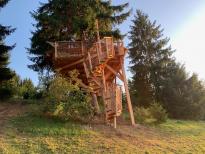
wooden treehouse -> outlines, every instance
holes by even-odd
[[[99,39],[99,32],[98,35],[98,39],[95,43],[91,43],[86,41],[61,41],[49,43],[54,47],[54,49],[51,54],[52,62],[53,60],[55,70],[60,73],[65,75],[70,71],[76,69],[80,72],[79,78],[82,80],[81,87],[86,90],[92,95],[93,103],[96,109],[99,110],[99,107],[97,101],[97,96],[101,96],[104,102],[105,108],[106,121],[113,121],[116,128],[116,117],[121,115],[122,109],[122,90],[121,86],[117,85],[116,80],[117,78],[121,80],[124,84],[129,112],[132,125],[136,124],[135,123],[128,87],[124,66],[124,60],[127,50],[124,46],[122,41],[114,42],[112,37],[104,37],[103,39]]]

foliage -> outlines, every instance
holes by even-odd
[[[147,15],[138,10],[134,20],[133,21],[133,26],[131,26],[130,37],[131,42],[129,45],[129,56],[131,60],[131,65],[130,69],[133,74],[132,80],[129,81],[129,86],[132,100],[136,106],[140,106],[149,107],[155,101],[160,102],[166,110],[171,118],[186,119],[193,119],[197,120],[204,119],[205,115],[205,88],[201,81],[198,78],[196,74],[189,76],[185,69],[183,65],[176,63],[172,56],[173,51],[167,45],[169,40],[167,38],[163,38],[163,31],[160,27],[156,25],[156,20],[152,23]]]
[[[36,96],[38,95],[37,90],[30,79],[24,79],[22,80],[14,71],[13,75],[14,74],[12,78],[10,80],[4,81],[1,83],[0,90],[0,99],[4,100],[13,99],[11,98],[22,99],[35,99],[35,95]]]
[[[168,67],[168,71],[171,72],[164,80],[163,84],[162,85],[162,89],[160,95],[160,100],[163,104],[170,116],[170,117],[174,118],[199,120],[200,119],[204,119],[205,115],[205,88],[202,82],[202,81],[199,80],[197,75],[195,73],[191,76],[188,75],[183,65],[178,64],[174,63]]]
[[[163,36],[163,31],[159,25],[156,25],[156,21],[152,22],[150,21],[148,16],[139,10],[137,10],[131,29],[129,38],[131,42],[130,41],[129,48],[129,58],[131,59],[130,63],[131,63],[130,69],[133,74],[132,80],[130,84],[131,90],[134,95],[137,95],[137,101],[138,105],[147,107],[157,98],[159,89],[161,85],[160,86],[161,79],[163,79],[167,72],[166,70],[167,66],[172,60],[172,52],[171,47],[167,47],[169,39]]]
[[[0,98],[1,100],[5,100],[11,98],[15,96],[17,96],[20,94],[18,93],[19,91],[20,77],[19,76],[15,74],[11,79],[7,81],[3,81],[1,84],[0,89]]]
[[[90,102],[89,96],[84,93],[84,92],[80,90],[78,85],[80,81],[76,80],[78,75],[75,71],[70,73],[70,78],[66,79],[61,76],[56,76],[51,82],[48,92],[48,106],[47,104],[48,111],[52,113],[52,115],[59,117],[66,120],[70,119],[73,120],[89,121],[92,117],[94,114],[94,110]]]
[[[158,124],[166,122],[168,118],[166,111],[159,103],[152,103],[150,107],[148,108],[140,107],[136,107],[135,109],[135,113],[134,111],[136,120],[138,123],[146,124],[149,123],[153,123]]]
[[[158,103],[153,103],[149,108],[150,113],[155,120],[156,118],[156,122],[158,123],[162,123],[167,121],[166,120],[168,119],[168,116],[165,109]]]
[[[5,40],[6,36],[7,36],[14,32],[15,30],[16,29],[11,29],[11,27],[9,26],[4,26],[0,24],[0,87],[3,81],[11,79],[14,74],[8,67],[9,61],[9,51],[13,49],[15,45],[9,46],[5,44]],[[1,0],[0,3],[0,11],[1,9],[1,8],[5,6],[8,1],[9,0]]]
[[[113,36],[120,39],[121,35],[118,28],[113,28],[113,25],[117,25],[121,23],[129,16],[130,12],[124,12],[124,9],[129,5],[126,3],[121,5],[113,6],[110,1],[98,0],[61,0],[51,0],[46,3],[42,4],[37,11],[32,13],[33,18],[36,20],[37,24],[35,24],[36,30],[32,33],[33,35],[31,39],[31,47],[28,52],[32,55],[29,59],[35,64],[28,66],[36,71],[40,71],[46,69],[53,68],[52,61],[46,56],[48,52],[51,48],[47,41],[53,42],[57,41],[74,40],[82,40],[83,38],[92,42],[92,41],[96,39],[96,29],[95,22],[97,18],[99,22],[100,36]]]
[[[145,124],[149,122],[150,118],[152,121],[152,116],[149,110],[149,109],[142,107],[136,107],[134,110],[134,115],[137,123]]]

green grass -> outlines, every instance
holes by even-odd
[[[185,153],[191,153],[196,154],[205,153],[205,122],[181,121],[173,120],[169,120],[165,123],[157,126],[140,126],[135,128],[124,125],[119,126],[116,130],[110,127],[102,125],[89,125],[70,122],[64,122],[57,120],[48,119],[30,114],[27,114],[10,119],[3,127],[3,131],[0,135],[0,153],[11,154],[34,154],[38,153],[47,154],[80,153],[84,154],[89,153],[114,153],[118,154],[123,153],[148,153],[152,154],[161,153],[176,153],[180,154]]]

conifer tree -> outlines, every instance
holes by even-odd
[[[10,35],[13,31],[14,33],[14,29],[13,28],[12,30],[10,26],[4,26],[0,24],[0,83],[1,85],[2,81],[9,80],[13,75],[12,71],[8,68],[9,58],[9,51],[13,49],[14,46],[9,46],[5,44],[5,40],[6,36]],[[0,10],[6,5],[9,0],[1,0],[0,3]]]
[[[163,31],[160,26],[161,25],[156,25],[156,21],[152,22],[150,21],[148,16],[138,9],[133,21],[133,26],[132,24],[129,39],[130,39],[129,50],[129,58],[131,59],[130,63],[131,63],[130,69],[133,74],[132,83],[132,91],[136,91],[134,92],[137,93],[137,104],[144,106],[149,106],[153,101],[158,100],[161,88],[161,83],[164,78],[168,72],[167,71],[166,66],[173,61],[172,56],[173,51],[171,49],[168,45],[169,38],[163,37]]]
[[[96,32],[95,25],[96,19],[98,19],[100,32],[101,37],[106,36],[113,36],[117,39],[122,37],[118,29],[113,27],[123,22],[129,15],[131,11],[123,11],[129,5],[126,3],[121,5],[113,6],[110,1],[100,0],[49,0],[48,3],[41,4],[41,5],[37,11],[32,13],[33,18],[36,20],[37,24],[35,25],[36,29],[33,33],[31,40],[31,47],[28,52],[31,54],[30,59],[33,63],[33,65],[28,66],[32,69],[36,71],[40,71],[48,68],[52,68],[52,61],[46,58],[46,54],[50,47],[46,42],[49,41],[53,42],[56,41],[83,40],[81,39],[84,37],[91,42],[96,39]]]

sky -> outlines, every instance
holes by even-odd
[[[170,44],[176,51],[174,55],[177,61],[183,63],[186,67],[188,72],[192,73],[194,72],[198,74],[201,79],[205,79],[205,72],[203,69],[203,65],[205,68],[205,59],[204,61],[205,53],[205,0],[139,0],[112,0],[113,4],[118,4],[126,2],[130,3],[129,9],[132,9],[132,13],[130,17],[119,27],[123,34],[129,33],[128,32],[132,23],[131,20],[133,19],[136,9],[140,9],[145,13],[147,13],[152,21],[156,20],[161,26],[164,30],[164,35],[170,38]],[[32,32],[35,28],[31,25],[35,23],[29,12],[36,10],[39,6],[39,2],[45,2],[48,0],[11,0],[6,7],[0,10],[0,23],[4,25],[10,25],[15,28],[17,28],[15,32],[11,36],[7,37],[6,42],[8,44],[12,44],[16,43],[16,47],[11,51],[10,67],[14,70],[23,78],[31,78],[36,86],[38,83],[38,77],[37,73],[31,70],[26,66],[32,63],[28,59],[28,54],[26,48],[30,47],[31,30]],[[126,63],[126,69],[128,69],[129,61],[127,58]],[[128,44],[129,40],[125,37],[125,44]],[[128,76],[132,76],[131,75],[128,71]]]

